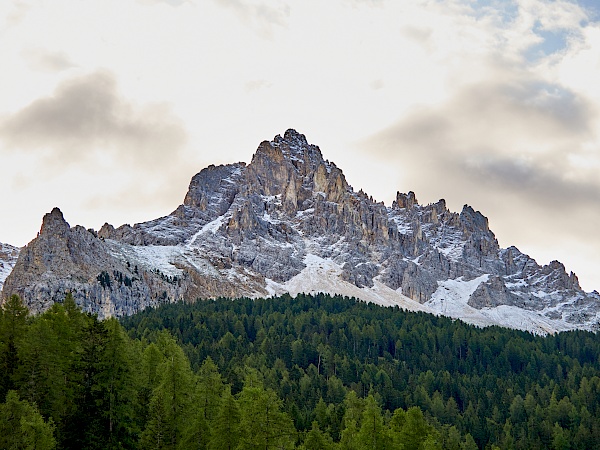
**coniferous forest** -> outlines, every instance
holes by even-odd
[[[324,295],[283,296],[278,298],[203,301],[165,305],[121,320],[100,320],[79,310],[70,296],[41,315],[31,316],[16,295],[4,304],[0,314],[0,442],[0,448],[63,449],[141,448],[146,449],[470,449],[600,449],[600,336],[580,331],[541,336],[495,327],[482,329],[446,318],[368,304],[351,299]]]

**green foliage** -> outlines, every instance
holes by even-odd
[[[333,441],[329,434],[325,433],[320,430],[318,423],[314,421],[310,430],[307,434],[304,440],[303,446],[300,448],[307,450],[333,450],[334,446]]]
[[[17,348],[25,333],[28,310],[22,303],[21,298],[17,295],[11,295],[2,306],[0,318],[0,398],[4,398],[9,390],[14,389],[15,385],[14,377],[20,362]]]
[[[111,289],[112,283],[110,277],[110,276],[107,271],[103,271],[97,276],[97,280],[101,285],[103,289],[109,288],[107,289]]]
[[[404,450],[418,450],[422,442],[424,442],[433,431],[431,426],[426,421],[420,408],[416,407],[411,407],[406,411],[404,423],[398,434],[398,440],[403,446]]]
[[[343,448],[355,448],[361,427],[364,399],[370,392],[381,407],[385,425],[400,431],[394,411],[418,407],[430,431],[418,435],[432,447],[457,448],[474,443],[480,448],[493,445],[508,449],[551,448],[555,422],[568,433],[573,448],[590,448],[590,443],[600,441],[600,337],[593,333],[577,331],[542,337],[525,332],[494,327],[479,328],[446,318],[367,304],[350,299],[319,294],[260,300],[240,299],[165,305],[122,320],[133,338],[150,337],[160,329],[169,329],[183,347],[194,369],[198,370],[207,357],[211,358],[234,393],[241,391],[247,367],[253,368],[266,389],[271,389],[284,401],[283,408],[291,417],[297,430],[306,436],[316,419],[320,431],[328,434]],[[360,401],[353,404],[344,400],[352,395]]]
[[[6,398],[6,402],[0,405],[0,448],[5,449],[25,449],[50,450],[56,448],[56,442],[53,436],[54,427],[51,422],[45,422],[35,406],[24,400],[19,400],[18,394],[14,391],[9,391]]]
[[[241,438],[240,421],[241,415],[238,403],[231,393],[231,386],[226,386],[222,394],[216,416],[212,424],[211,438],[208,446],[209,450],[232,450],[237,448]]]
[[[357,436],[357,441],[360,449],[371,450],[384,450],[391,447],[391,437],[386,427],[381,413],[381,409],[371,394],[365,399],[365,407],[362,416],[361,426]]]
[[[240,412],[240,446],[245,449],[252,450],[293,448],[296,437],[296,431],[291,419],[282,409],[282,402],[273,390],[263,388],[260,382],[253,380],[244,387],[239,396]]]
[[[157,369],[155,382],[157,383],[151,394],[147,425],[142,434],[142,442],[146,448],[179,448],[184,440],[184,435],[192,423],[199,428],[202,424],[196,422],[198,414],[193,415],[193,409],[195,405],[194,390],[196,380],[188,361],[181,348],[168,333],[164,332],[159,335],[158,344],[162,357]],[[196,433],[191,431],[188,435],[193,435]]]
[[[12,427],[8,433],[0,431],[0,438],[36,440],[38,448],[122,448],[235,450],[280,448],[327,449],[495,449],[596,449],[600,440],[600,338],[592,333],[572,332],[546,337],[492,327],[480,329],[444,318],[407,312],[324,295],[257,300],[241,299],[166,305],[122,320],[100,320],[79,310],[70,294],[63,303],[54,304],[47,312],[30,318],[17,296],[9,300],[0,311],[0,388],[10,395],[1,410],[0,427]],[[26,418],[17,422],[6,418],[17,413]],[[0,448],[14,446],[2,441]]]

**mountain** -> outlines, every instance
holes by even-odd
[[[459,214],[448,210],[445,201],[420,206],[414,193],[398,193],[391,207],[375,201],[361,190],[355,193],[336,164],[324,159],[319,148],[293,129],[260,144],[251,162],[207,167],[193,177],[182,205],[167,216],[152,221],[115,228],[107,223],[98,232],[78,226],[70,227],[58,208],[45,215],[39,236],[21,250],[16,265],[4,284],[3,296],[19,293],[32,311],[43,311],[71,291],[78,305],[103,317],[127,315],[166,302],[221,297],[254,297],[303,292],[325,292],[357,297],[366,301],[441,314],[482,326],[495,324],[542,333],[576,329],[600,329],[600,294],[583,292],[574,273],[567,274],[563,265],[556,260],[543,267],[514,247],[501,250],[485,216],[466,205]]]
[[[20,249],[11,245],[3,243],[0,243],[0,291],[4,283],[4,282],[16,264]]]

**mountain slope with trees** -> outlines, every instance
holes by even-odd
[[[479,328],[442,317],[367,304],[349,298],[301,295],[297,298],[219,300],[167,305],[123,319],[99,321],[96,316],[81,312],[70,296],[33,318],[15,295],[4,304],[0,317],[0,398],[0,430],[0,447],[13,445],[5,439],[37,439],[37,448],[231,448],[375,449],[379,448],[438,449],[502,448],[507,449],[596,449],[600,440],[600,338],[595,334],[579,331],[544,337],[495,327]]]

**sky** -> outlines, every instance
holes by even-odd
[[[389,205],[399,192],[414,191],[421,205],[445,198],[450,209],[459,212],[466,203],[485,214],[502,247],[514,245],[544,265],[556,258],[577,274],[584,290],[600,290],[600,11],[595,0],[131,0],[10,0],[0,2],[0,240],[21,247],[37,236],[43,215],[58,205],[69,224],[98,229],[104,224],[136,223],[166,215],[181,204],[192,176],[208,165],[250,161],[259,143],[294,127],[343,170],[349,183]]]

